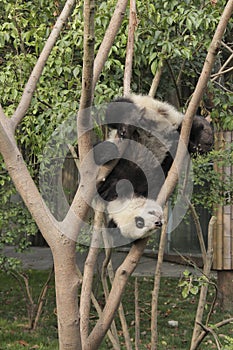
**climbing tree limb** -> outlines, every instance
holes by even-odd
[[[208,51],[202,71],[191,99],[186,112],[184,120],[183,120],[180,138],[175,158],[164,184],[160,192],[157,201],[163,206],[174,190],[175,187],[178,180],[179,173],[187,153],[187,147],[191,128],[193,119],[202,97],[206,88],[214,63],[216,55],[220,47],[222,38],[224,34],[226,27],[231,16],[233,11],[233,0],[228,0],[228,1],[224,9],[218,25],[210,45]]]
[[[63,9],[55,24],[47,41],[35,65],[27,83],[24,89],[22,97],[18,106],[12,118],[12,123],[14,130],[21,121],[25,115],[29,107],[34,93],[36,88],[37,83],[41,75],[48,58],[65,23],[75,3],[75,0],[67,0]]]

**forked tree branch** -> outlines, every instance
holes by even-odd
[[[94,89],[102,69],[107,59],[108,55],[122,22],[127,4],[128,0],[118,0],[114,13],[107,30],[94,62],[92,85],[92,95],[90,98],[90,91],[88,92],[89,96],[89,103],[85,104],[84,99],[84,95],[81,96],[80,111],[87,112],[85,113],[91,112],[87,108],[90,103],[93,99],[94,93]],[[115,164],[111,164],[111,166],[101,167],[96,179],[93,179],[92,183],[88,185],[84,183],[84,187],[88,187],[86,193],[86,201],[84,201],[80,192],[82,185],[79,188],[75,196],[70,209],[67,214],[63,222],[64,227],[67,227],[71,221],[76,221],[75,226],[75,232],[73,236],[75,240],[75,235],[79,232],[84,219],[87,213],[88,207],[87,202],[90,203],[97,183],[105,179],[109,172],[111,171]],[[82,120],[78,121],[79,148],[79,153],[81,149],[81,159],[84,159],[86,155],[91,148],[91,137],[90,133],[83,134],[88,128],[87,119],[91,120],[83,115]],[[92,70],[89,54],[85,54],[89,62],[88,68]],[[84,51],[89,49],[88,45],[84,44],[86,48]],[[87,89],[83,81],[83,90]],[[89,171],[91,171],[93,164],[90,164]],[[88,83],[88,91],[90,87],[90,80]],[[92,74],[86,71],[85,75],[88,74]],[[75,219],[73,214],[75,214],[76,219]],[[92,31],[92,37],[94,35]],[[123,147],[119,145],[121,149]],[[88,172],[88,166],[86,166]]]

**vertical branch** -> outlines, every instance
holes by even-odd
[[[198,340],[202,329],[200,325],[202,322],[203,314],[206,303],[206,299],[208,290],[208,282],[210,278],[211,266],[212,266],[213,258],[213,227],[216,221],[216,217],[213,216],[210,221],[209,223],[208,236],[208,249],[207,251],[205,264],[203,270],[203,274],[207,279],[207,283],[206,283],[202,285],[196,315],[191,344],[190,349],[191,350],[195,350],[199,344],[198,345]]]
[[[84,0],[84,51],[83,60],[82,83],[82,91],[77,119],[77,130],[79,151],[80,165],[81,178],[78,190],[76,194],[69,210],[63,222],[63,226],[66,227],[72,221],[75,226],[75,232],[72,234],[75,241],[81,228],[84,219],[87,214],[89,208],[89,204],[92,200],[95,189],[95,184],[93,181],[93,169],[95,165],[94,162],[93,157],[85,157],[92,148],[91,129],[92,131],[91,118],[92,90],[93,73],[94,51],[94,20],[95,0]],[[85,200],[83,197],[83,193],[85,193]]]
[[[158,317],[158,298],[160,285],[161,273],[163,259],[166,242],[167,227],[168,219],[168,206],[167,204],[164,210],[164,223],[161,234],[158,255],[156,269],[155,271],[154,286],[152,293],[151,317],[151,350],[155,350],[157,349],[158,337],[157,325]]]
[[[148,95],[152,97],[154,97],[155,96],[159,85],[163,70],[163,62],[161,62],[161,64],[159,68],[157,70],[152,82],[149,93]]]
[[[125,346],[127,350],[132,350],[132,346],[130,336],[128,327],[127,323],[123,306],[122,302],[121,301],[118,308],[118,312],[121,324],[124,337],[125,341]],[[111,254],[111,251],[107,248],[105,249],[106,255],[106,259],[104,260],[108,261],[107,265],[106,265],[108,273],[109,279],[112,286],[114,279],[114,271],[110,254]],[[105,245],[106,247],[107,240],[106,236],[105,238],[104,236],[104,241],[106,241]]]
[[[107,277],[107,273],[108,265],[110,261],[111,255],[111,249],[109,248],[105,248],[105,253],[106,255],[102,265],[101,277],[103,289],[105,297],[105,300],[107,300],[109,296],[109,289]],[[119,338],[117,332],[117,328],[114,319],[111,325],[111,331],[117,344],[118,344],[118,349],[120,349],[120,345]],[[110,281],[111,283],[111,280]]]
[[[204,266],[206,262],[206,257],[207,253],[206,251],[205,244],[203,236],[203,234],[200,222],[196,211],[195,208],[188,198],[185,195],[185,199],[189,207],[191,214],[193,218],[196,229],[197,234],[199,242],[202,255],[203,263]]]
[[[130,86],[132,74],[133,57],[134,47],[134,35],[137,24],[136,5],[135,0],[130,0],[130,12],[129,21],[128,38],[126,54],[125,66],[124,77],[124,95],[128,95],[130,92]]]
[[[93,91],[98,79],[100,74],[105,62],[106,62],[109,52],[113,44],[114,40],[121,25],[123,20],[128,0],[118,0],[116,7],[108,27],[105,33],[105,35],[102,42],[95,59],[94,64],[93,88]],[[94,90],[93,93],[94,95]]]
[[[100,306],[93,293],[92,291],[91,296],[91,300],[97,312],[99,317],[101,317],[102,313],[102,310]],[[114,350],[118,350],[119,348],[117,343],[110,330],[108,330],[107,334],[112,344]],[[81,272],[77,265],[77,273],[80,280],[82,280],[83,277]]]
[[[45,300],[46,295],[49,287],[49,284],[54,273],[54,265],[51,269],[47,279],[41,291],[41,293],[38,299],[36,315],[35,314],[35,319],[33,323],[33,330],[36,330],[39,320],[40,316],[41,316],[42,310]]]
[[[99,211],[96,210],[94,220],[94,225],[93,223],[94,229],[93,236],[90,248],[85,263],[83,277],[82,287],[80,301],[80,330],[83,349],[87,345],[87,341],[89,333],[89,323],[91,302],[92,288],[93,279],[96,262],[99,252],[99,241],[101,236],[101,232],[103,217],[103,213],[101,210]]]
[[[135,279],[135,350],[139,350],[140,348],[140,316],[139,299],[138,281],[137,276]]]
[[[84,50],[83,60],[82,83],[82,91],[78,116],[78,128],[77,132],[78,136],[79,153],[80,163],[84,159],[85,155],[90,151],[92,147],[90,125],[90,108],[92,104],[92,92],[93,76],[94,54],[94,45],[95,41],[94,24],[95,2],[94,0],[84,0]]]

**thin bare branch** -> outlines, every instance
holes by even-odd
[[[213,82],[217,85],[223,90],[228,93],[232,94],[233,92],[232,90],[228,89],[223,85],[216,81]]]
[[[67,0],[65,5],[53,28],[49,37],[42,51],[25,87],[21,100],[12,118],[12,122],[15,129],[25,115],[30,105],[34,91],[35,91],[37,83],[41,75],[48,58],[52,50],[61,31],[63,26],[67,19],[75,3],[75,0]]]
[[[194,350],[197,349],[198,345],[198,341],[201,330],[200,329],[200,324],[202,323],[204,308],[206,303],[206,299],[208,290],[208,283],[201,285],[201,287],[200,296],[195,319],[195,323],[193,331],[192,339],[191,343],[190,350]],[[216,217],[213,216],[210,221],[209,223],[208,238],[208,249],[207,251],[205,264],[203,270],[203,274],[207,277],[208,281],[210,279],[210,275],[213,258],[213,227],[216,221]]]
[[[139,297],[138,280],[136,276],[135,281],[135,350],[139,350],[140,348],[140,312],[139,301]]]
[[[212,327],[213,329],[220,328],[230,323],[233,323],[233,318],[229,318],[229,319],[224,320],[213,325]],[[200,333],[200,334],[197,340],[197,349],[199,345],[208,334],[209,332],[209,328],[208,328],[204,330]]]
[[[108,264],[109,264],[111,257],[111,250],[112,249],[108,248],[104,250],[106,255],[102,265],[101,277],[103,289],[105,297],[105,300],[107,300],[109,296],[109,289],[107,277]],[[117,329],[115,321],[113,320],[110,327],[111,327],[111,331],[117,344],[118,344],[118,348],[120,349],[120,343],[117,331]]]
[[[166,205],[164,211],[164,223],[161,234],[157,261],[154,280],[154,287],[152,292],[151,313],[151,350],[155,350],[157,349],[158,339],[158,332],[157,328],[158,318],[158,299],[160,286],[161,272],[166,242],[167,231],[168,215],[168,205]]]
[[[49,284],[53,275],[54,275],[54,266],[51,267],[53,268],[51,268],[47,279],[43,287],[42,288],[40,295],[38,299],[37,305],[37,309],[34,321],[33,322],[33,330],[36,330],[38,324],[42,311],[43,306],[45,302],[45,298],[49,287]]]
[[[105,33],[105,35],[102,42],[95,59],[94,64],[93,88],[93,95],[94,93],[94,89],[97,82],[100,74],[106,61],[111,48],[114,42],[115,38],[122,23],[124,16],[128,0],[118,0],[116,7],[108,27]]]
[[[160,81],[162,74],[164,66],[163,65],[163,61],[160,66],[157,70],[152,82],[149,93],[149,96],[154,97],[155,97]]]
[[[202,254],[203,264],[204,266],[206,262],[206,257],[207,251],[206,253],[205,243],[203,238],[203,234],[199,219],[198,215],[197,214],[196,210],[194,206],[187,197],[188,196],[184,196],[185,199],[188,204],[189,208],[191,212],[192,218],[193,218],[196,229],[197,234],[201,250]]]
[[[222,41],[221,40],[221,45],[226,48],[229,52],[233,53],[233,49],[228,45]]]
[[[101,231],[103,219],[103,212],[101,209],[101,203],[99,203],[99,210],[95,211],[93,236],[92,239],[91,246],[89,249],[88,255],[85,262],[83,277],[81,294],[80,301],[80,329],[83,349],[87,346],[88,341],[87,341],[89,333],[89,324],[91,301],[92,286],[95,267],[99,251],[100,242],[99,242],[101,235]]]
[[[211,333],[213,336],[215,340],[216,345],[218,350],[221,350],[222,348],[220,343],[218,339],[218,337],[216,333],[213,328],[209,327],[206,326],[201,323],[198,323],[199,326],[204,330],[206,334],[209,333]]]
[[[130,92],[130,88],[132,73],[133,58],[134,46],[134,35],[137,24],[136,4],[135,0],[130,0],[130,13],[129,20],[128,39],[126,53],[125,67],[124,74],[124,95],[128,95]]]
[[[233,67],[231,67],[225,70],[221,69],[220,69],[218,73],[214,74],[212,79],[211,80],[212,82],[219,78],[221,76],[233,70]],[[233,53],[231,56],[231,60],[233,57]]]

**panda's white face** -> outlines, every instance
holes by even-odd
[[[152,232],[161,227],[163,223],[163,212],[161,207],[153,200],[148,199],[141,197],[135,197],[131,199],[118,199],[113,201],[108,204],[107,208],[108,214],[110,219],[112,219],[120,230],[123,236],[134,240],[149,236]]]

